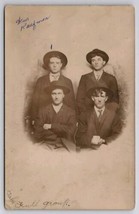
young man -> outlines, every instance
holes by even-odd
[[[89,52],[86,56],[86,58],[88,62],[91,66],[93,70],[91,73],[86,74],[82,76],[80,81],[77,93],[77,103],[78,113],[79,115],[83,112],[90,109],[92,106],[92,104],[91,99],[86,96],[87,91],[91,88],[96,86],[98,83],[101,84],[106,84],[109,89],[110,87],[113,93],[113,98],[112,96],[111,100],[110,108],[113,108],[115,111],[118,107],[119,99],[118,91],[118,87],[116,79],[113,75],[109,74],[104,71],[104,68],[107,63],[109,59],[109,57],[104,51],[97,49],[92,50],[94,51]]]
[[[98,148],[102,144],[107,144],[116,138],[120,133],[121,129],[121,125],[120,120],[118,116],[115,111],[111,110],[106,107],[106,103],[108,100],[112,95],[112,91],[107,88],[107,86],[103,85],[104,86],[100,86],[93,88],[92,88],[87,92],[87,96],[90,97],[94,104],[94,108],[93,106],[91,110],[84,112],[80,115],[79,122],[78,130],[76,134],[76,143],[77,147],[89,147],[94,149]]]
[[[38,113],[39,109],[43,107],[44,106],[48,105],[51,101],[50,95],[46,94],[45,89],[49,86],[51,82],[56,81],[60,81],[68,87],[70,91],[64,100],[65,104],[74,109],[75,107],[75,97],[71,80],[61,74],[62,69],[67,65],[67,57],[62,53],[58,51],[53,51],[46,53],[43,59],[44,64],[44,68],[50,73],[46,75],[41,77],[37,80],[36,84],[32,98],[30,113],[32,124],[36,123],[35,122],[35,118]]]
[[[57,148],[65,147],[67,150],[74,149],[75,145],[73,142],[74,140],[74,135],[76,127],[76,120],[75,111],[69,107],[65,104],[64,105],[64,100],[71,90],[62,84],[64,83],[59,81],[54,81],[54,83],[53,81],[49,87],[48,86],[45,93],[51,95],[51,104],[48,105],[43,107],[39,110],[38,116],[36,119],[34,127],[35,127],[35,132],[34,136],[38,142],[42,142],[46,144],[46,146],[56,149]]]

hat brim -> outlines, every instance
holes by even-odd
[[[91,61],[93,57],[98,56],[102,57],[103,60],[107,63],[109,61],[109,57],[106,52],[99,50],[96,49],[96,50],[90,52],[86,55],[86,59],[89,63],[90,65],[91,63]]]
[[[56,51],[51,51],[47,53],[46,53],[43,58],[43,63],[44,63],[43,67],[48,69],[49,67],[48,66],[50,58],[55,57],[57,57],[61,59],[63,67],[65,67],[66,66],[68,62],[67,58],[62,52]]]
[[[46,93],[51,94],[53,90],[58,89],[62,89],[64,93],[64,94],[68,94],[70,91],[70,89],[64,86],[56,85],[50,85],[50,86],[46,88]]]

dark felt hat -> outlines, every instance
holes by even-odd
[[[87,62],[88,61],[91,65],[91,59],[96,56],[98,56],[102,57],[105,62],[107,63],[109,59],[109,57],[106,52],[103,51],[98,49],[95,49],[93,50],[86,55]]]
[[[46,92],[50,94],[54,89],[62,89],[64,93],[64,94],[68,94],[70,91],[70,89],[69,88],[65,86],[66,85],[62,83],[64,82],[58,81],[54,81],[52,82],[51,82],[49,86],[46,88]]]
[[[87,96],[90,98],[93,94],[96,89],[99,89],[97,90],[101,89],[106,92],[106,93],[110,100],[112,98],[113,94],[112,90],[109,88],[108,88],[106,84],[96,84],[94,87],[90,88],[87,92]]]
[[[49,52],[48,52],[44,55],[43,60],[45,69],[46,68],[48,68],[48,65],[50,58],[55,57],[57,57],[61,59],[63,66],[64,68],[66,66],[68,61],[66,56],[61,52],[57,51],[51,51]]]

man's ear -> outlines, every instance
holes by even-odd
[[[106,96],[105,101],[105,103],[108,99],[108,96]]]
[[[103,66],[105,66],[106,65],[106,61],[103,61]]]
[[[65,68],[64,67],[63,62],[61,62],[61,69]]]
[[[94,97],[92,95],[91,97],[92,101],[94,101]]]

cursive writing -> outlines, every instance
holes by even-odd
[[[57,207],[64,208],[72,206],[71,205],[71,201],[68,199],[64,200],[66,201],[47,201],[43,202],[43,207],[44,205],[43,209],[44,209],[57,206]]]
[[[29,17],[23,18],[19,17],[15,22],[18,27],[19,27],[20,31],[26,30],[30,28],[32,28],[34,31],[38,25],[47,20],[51,17],[50,16],[46,16],[41,19],[37,20],[35,20],[31,21]]]
[[[70,199],[66,199],[62,201],[46,200],[47,201],[33,200],[33,201],[29,203],[25,203],[24,201],[19,199],[19,197],[14,197],[12,191],[7,191],[7,193],[8,201],[12,204],[15,209],[22,209],[35,208],[35,207],[39,208],[39,207],[43,209],[58,208],[64,208],[62,209],[70,208],[72,204],[72,201]]]

